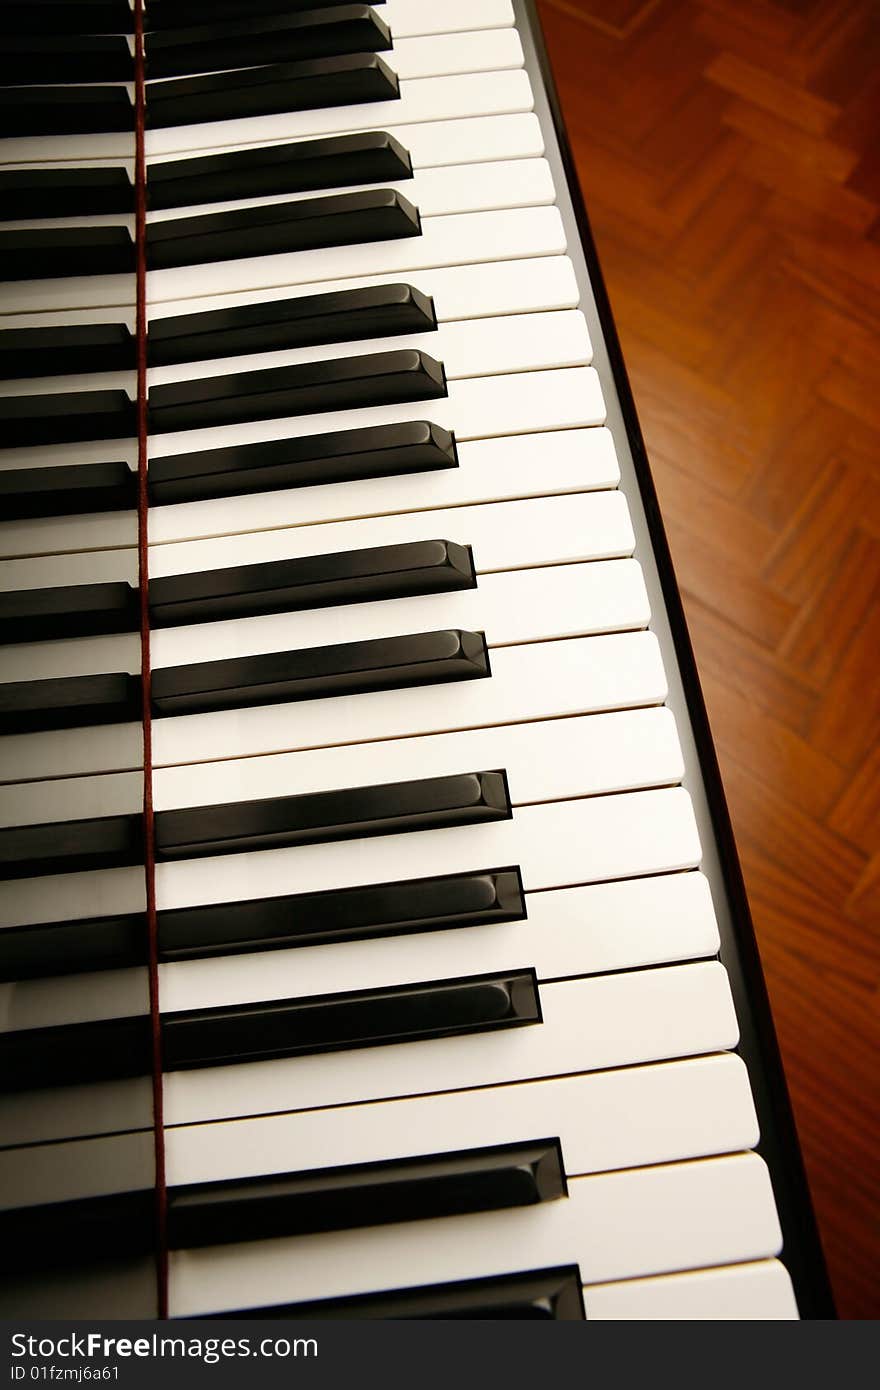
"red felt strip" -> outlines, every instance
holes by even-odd
[[[143,31],[143,0],[135,0],[135,170],[137,262],[136,292],[138,464],[138,530],[141,655],[143,710],[144,793],[143,800],[144,849],[150,1010],[152,1037],[152,1081],[155,1165],[155,1207],[157,1302],[159,1318],[168,1316],[167,1200],[164,1139],[162,1050],[158,974],[158,939],[155,885],[154,817],[152,791],[152,745],[149,595],[148,496],[146,246],[145,79]]]

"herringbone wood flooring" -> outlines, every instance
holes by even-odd
[[[880,6],[876,0],[538,0],[549,50],[652,462],[721,762],[806,1161],[841,1317],[880,1317],[878,1254],[877,1005],[880,974],[880,583]]]

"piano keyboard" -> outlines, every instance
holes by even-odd
[[[5,1315],[676,1319],[824,1317],[830,1305],[713,757],[631,399],[553,101],[532,7],[521,0],[377,0],[373,7],[306,0],[141,0],[34,1],[0,6],[3,314],[0,318],[0,778],[2,1031],[0,1307]],[[139,89],[145,88],[142,155],[135,132]]]

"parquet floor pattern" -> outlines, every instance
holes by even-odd
[[[540,13],[660,496],[717,745],[839,1313],[846,1318],[879,1317],[877,1047],[880,899],[880,4],[875,0],[539,0]]]

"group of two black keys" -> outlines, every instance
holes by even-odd
[[[400,94],[396,76],[378,55],[392,46],[388,27],[372,6],[342,3],[338,0],[274,0],[209,4],[155,0],[146,7],[145,74],[148,80],[145,118],[148,129],[396,99]],[[132,12],[128,6],[66,5],[63,0],[24,0],[0,7],[0,138],[134,130]]]

